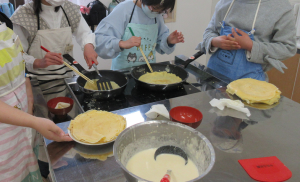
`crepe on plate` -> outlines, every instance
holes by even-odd
[[[115,140],[118,135],[125,129],[126,125],[126,121],[124,117],[119,115],[104,111],[91,110],[85,113],[78,115],[75,119],[70,122],[69,128],[70,132],[75,139],[82,142],[92,144],[97,144],[106,143]]]
[[[141,76],[140,76],[139,80],[147,83],[156,84],[169,84],[178,83],[182,81],[182,79],[174,74],[163,71],[164,72],[159,72],[147,73]]]
[[[243,79],[235,80],[228,85],[226,91],[231,94],[235,94],[240,98],[245,101],[249,104],[258,103],[262,103],[266,104],[271,105],[278,102],[280,98],[281,91],[274,85],[270,83],[249,78],[245,78]]]
[[[93,84],[89,82],[86,82],[85,86],[84,87],[85,89],[94,90],[99,90],[97,86],[97,81],[100,79],[94,79],[91,81],[95,82]],[[116,83],[113,81],[111,81],[112,89],[116,89],[121,87]],[[101,85],[100,83],[100,90],[104,90],[103,89]],[[105,83],[107,84],[106,81]]]

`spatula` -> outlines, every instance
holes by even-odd
[[[113,88],[111,84],[111,81],[107,78],[102,76],[98,70],[96,65],[94,61],[92,61],[92,65],[96,71],[99,77],[97,78],[99,78],[97,82],[96,82],[98,90],[108,90],[112,90]],[[102,89],[100,87],[101,84]],[[107,81],[107,85],[106,83]]]

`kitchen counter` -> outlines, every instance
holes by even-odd
[[[202,123],[197,129],[208,138],[213,145],[216,153],[216,161],[212,171],[201,181],[253,181],[238,163],[238,159],[245,159],[272,156],[276,156],[292,171],[293,177],[288,181],[299,181],[300,177],[300,168],[299,164],[300,158],[298,152],[300,149],[300,133],[298,127],[300,105],[288,98],[282,97],[279,104],[275,107],[267,110],[261,110],[250,108],[252,115],[248,120],[240,118],[246,118],[246,116],[234,110],[227,109],[222,112],[213,108],[209,105],[209,101],[213,98],[223,98],[228,96],[224,89],[202,92],[149,104],[116,111],[113,112],[122,115],[126,118],[128,127],[137,123],[147,121],[145,114],[154,104],[164,104],[168,109],[181,105],[185,105],[197,108],[203,113],[204,117]],[[56,158],[55,162],[52,166],[57,162],[57,153],[51,154],[55,151],[64,151],[59,154],[65,166],[54,169],[55,181],[64,182],[71,181],[124,182],[125,178],[120,168],[116,162],[113,156],[104,161],[83,158],[78,152],[94,154],[102,154],[111,151],[113,146],[111,145],[93,148],[84,146],[74,143],[74,147],[66,153],[70,146],[64,143],[58,143],[46,140],[46,145],[54,150],[47,150],[51,157]],[[68,122],[58,124],[59,127],[66,131],[69,124]],[[229,114],[236,117],[223,116]],[[230,137],[224,133],[229,131]],[[218,133],[222,132],[223,130],[223,135]]]
[[[223,112],[211,107],[209,101],[215,98],[228,98],[224,85],[225,81],[221,84],[205,74],[203,77],[190,78],[192,81],[197,80],[200,84],[201,88],[209,86],[217,89],[210,90],[184,96],[114,111],[112,112],[122,115],[126,118],[128,127],[141,122],[145,122],[149,120],[145,115],[152,105],[159,104],[164,104],[168,110],[174,107],[183,105],[193,107],[198,109],[203,113],[204,117],[202,123],[197,129],[208,138],[213,145],[216,155],[216,161],[212,170],[202,181],[253,181],[239,164],[238,159],[245,159],[272,156],[276,156],[292,171],[293,175],[289,181],[299,181],[300,177],[299,157],[298,152],[300,149],[300,133],[298,127],[298,123],[300,116],[300,105],[286,97],[282,97],[278,105],[262,110],[249,107],[252,116],[248,118],[242,113],[226,108]],[[46,156],[50,162],[52,181],[63,182],[75,181],[120,182],[125,182],[125,178],[121,169],[116,162],[113,156],[109,157],[105,161],[94,159],[88,159],[81,156],[80,153],[100,156],[103,160],[103,154],[109,154],[112,150],[113,144],[106,145],[98,147],[89,147],[72,142],[64,143],[58,143],[45,139]],[[41,117],[53,118],[53,116],[48,111],[38,86],[33,86],[33,90],[35,98],[35,114]],[[82,112],[82,111],[75,101],[73,109],[69,114],[72,119]],[[66,132],[70,121],[57,124]],[[191,71],[202,72],[189,66]],[[201,65],[194,65],[201,69]],[[68,96],[73,97],[69,93]]]

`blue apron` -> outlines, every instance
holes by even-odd
[[[141,47],[143,50],[150,63],[155,63],[156,61],[155,50],[158,34],[158,26],[156,21],[156,17],[155,20],[154,18],[155,24],[147,25],[131,23],[132,15],[133,15],[136,4],[135,5],[131,15],[130,20],[125,30],[125,32],[122,38],[123,42],[131,38],[132,36],[131,31],[130,33],[129,27],[131,27],[135,35],[135,36],[140,37],[142,38],[141,43]],[[112,64],[111,69],[113,70],[117,70],[135,66],[138,66],[146,63],[141,53],[138,48],[139,47],[133,47],[130,49],[125,49],[121,52],[120,52],[118,56],[112,60]]]
[[[259,80],[265,81],[266,77],[261,64],[250,62],[247,60],[246,53],[247,52],[245,49],[231,50],[224,50],[219,48],[211,57],[208,63],[208,68],[218,72],[227,77],[233,80],[244,78],[251,78]],[[235,0],[233,0],[226,14],[221,27],[220,36],[226,36],[232,33],[232,27],[226,25],[225,20]],[[256,13],[251,31],[249,32],[241,30],[249,34],[250,39],[254,41],[254,35],[255,30],[254,28],[258,12],[262,0],[260,0]]]

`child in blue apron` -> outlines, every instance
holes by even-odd
[[[265,72],[274,67],[282,72],[286,67],[281,61],[286,59],[295,55],[296,51],[295,26],[294,18],[291,6],[288,1],[276,0],[220,0],[216,6],[215,12],[212,19],[205,32],[203,38],[203,42],[198,45],[197,49],[212,55],[207,66],[211,69],[218,72],[232,80],[243,78],[251,78],[264,81],[268,80]]]
[[[175,0],[128,0],[121,3],[104,19],[100,23],[95,31],[96,39],[96,51],[101,58],[108,59],[113,58],[111,69],[114,70],[126,68],[143,64],[145,64],[145,61],[141,53],[137,47],[141,46],[149,62],[152,63],[156,62],[156,57],[155,55],[156,51],[162,54],[171,54],[174,50],[177,43],[184,42],[184,38],[181,32],[175,31],[169,35],[169,30],[164,23],[162,13],[166,10],[171,9],[171,12],[175,5]],[[129,27],[133,30],[135,36],[132,36]]]

